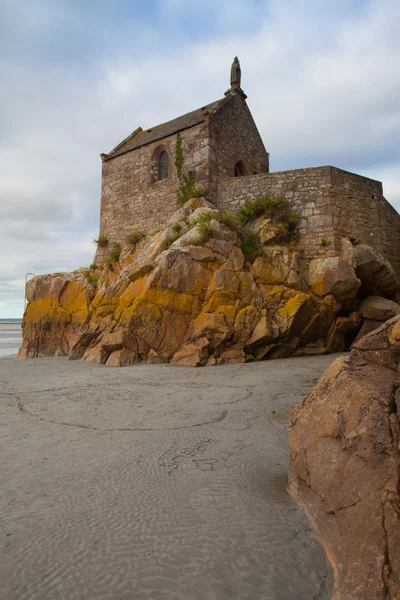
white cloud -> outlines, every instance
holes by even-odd
[[[75,268],[90,263],[95,249],[90,242],[98,227],[100,203],[101,153],[109,151],[139,125],[147,128],[221,97],[228,86],[231,58],[238,54],[242,64],[244,86],[251,110],[270,154],[273,170],[330,164],[383,180],[386,197],[400,209],[400,83],[398,77],[400,43],[395,24],[399,22],[400,6],[397,0],[307,2],[296,0],[205,2],[199,14],[190,3],[172,0],[161,3],[169,15],[168,26],[163,28],[163,13],[156,14],[153,21],[139,14],[130,32],[131,21],[117,23],[104,2],[98,11],[87,9],[80,22],[77,5],[59,2],[57,11],[44,11],[20,27],[21,46],[8,63],[1,59],[3,93],[0,98],[0,233],[0,280],[22,281],[26,271],[42,272]],[[60,50],[59,59],[49,56],[48,62],[28,51],[44,30],[58,29],[60,14],[79,36],[66,49],[68,61]],[[1,290],[0,316],[17,316],[20,309],[14,309],[12,285]],[[74,43],[87,27],[89,44],[82,47]],[[210,26],[201,37],[194,24],[206,28],[205,14],[209,15]],[[194,41],[190,41],[187,23],[193,28]],[[13,24],[20,13],[14,11]]]

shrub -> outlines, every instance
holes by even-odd
[[[87,281],[92,287],[96,288],[98,284],[98,277],[93,275],[90,273],[89,272],[86,276]]]
[[[330,245],[330,241],[325,238],[322,238],[320,242],[321,247],[328,247]]]
[[[107,246],[108,242],[108,238],[106,235],[102,234],[101,233],[98,237],[93,240],[95,244],[97,244],[98,247],[103,247]]]
[[[145,234],[144,233],[137,230],[132,230],[127,234],[126,239],[128,244],[132,246],[134,246],[140,242],[145,236]]]
[[[241,228],[237,217],[236,217],[231,213],[227,211],[220,211],[216,218],[219,222],[227,227],[233,231],[239,234],[241,230]]]
[[[294,212],[290,212],[284,224],[288,231],[290,235],[294,234],[297,228],[300,221],[300,216],[298,213]]]
[[[238,219],[240,225],[244,225],[248,222],[260,216],[265,216],[268,218],[275,216],[278,218],[283,215],[284,212],[287,208],[287,203],[285,199],[281,198],[273,199],[266,197],[258,197],[253,200],[247,200],[240,209]]]
[[[113,248],[110,250],[106,258],[105,265],[110,271],[114,271],[114,263],[119,260],[121,253],[121,246],[118,244],[114,244]]]
[[[199,217],[193,222],[196,224],[210,224],[213,217],[213,215],[212,214],[208,212],[209,213],[200,213]]]
[[[196,188],[196,186],[193,190],[191,198],[196,198],[205,197],[207,194],[208,190],[205,188]]]
[[[263,247],[260,238],[259,234],[251,231],[244,231],[242,234],[241,248],[244,255],[246,259],[252,263],[257,257],[264,255]]]
[[[92,274],[91,270],[97,269],[97,265],[91,264],[89,268],[87,269],[82,270],[85,277],[88,283],[95,288],[97,287],[98,283],[98,277]]]
[[[114,263],[110,258],[106,258],[105,262],[105,266],[108,270],[113,271],[114,271]]]
[[[211,234],[212,228],[210,222],[211,218],[209,221],[205,220],[199,221],[198,226],[199,235],[196,241],[196,245],[202,245],[207,242]],[[202,216],[206,216],[207,215],[202,215]]]
[[[115,262],[119,260],[121,253],[121,246],[118,244],[114,244],[114,245],[109,254],[109,258]]]
[[[98,268],[98,266],[94,263],[93,263],[89,266],[89,270],[97,270]]]

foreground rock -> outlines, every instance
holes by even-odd
[[[293,411],[290,432],[291,460],[288,490],[305,509],[321,537],[335,572],[336,583],[334,600],[394,600],[400,598],[400,505],[399,486],[400,466],[399,443],[400,381],[399,365],[400,357],[400,316],[397,316],[357,342],[349,356],[337,359],[320,380],[310,395]]]
[[[106,263],[71,273],[62,273],[35,277],[28,285],[28,304],[23,323],[23,343],[19,358],[59,355],[114,366],[123,366],[145,361],[152,363],[171,362],[178,365],[195,366],[239,363],[254,360],[340,351],[349,347],[362,326],[363,317],[358,308],[360,300],[357,295],[362,283],[358,269],[357,250],[348,239],[341,257],[322,258],[305,265],[284,224],[259,217],[248,223],[242,233],[258,236],[260,247],[251,253],[245,248],[238,226],[204,199],[192,199],[178,210],[164,229],[121,251],[117,248],[111,249]],[[393,297],[398,287],[387,264],[364,246],[360,268],[370,280],[373,272],[374,282],[384,280]],[[393,299],[383,300],[388,304],[374,309],[381,319],[400,308]],[[370,316],[371,309],[363,311]]]

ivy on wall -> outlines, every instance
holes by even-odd
[[[183,206],[186,202],[192,198],[204,195],[205,191],[195,187],[196,174],[194,170],[190,170],[185,175],[184,170],[184,155],[182,145],[182,139],[180,133],[177,133],[176,142],[176,158],[175,163],[176,165],[179,183],[179,188],[177,196],[177,199],[179,206]]]

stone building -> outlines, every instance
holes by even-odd
[[[102,187],[100,233],[108,238],[110,244],[126,245],[126,234],[133,229],[150,232],[164,225],[177,208],[178,177],[175,163],[177,133],[181,136],[186,171],[195,170],[197,186],[207,189],[207,198],[222,210],[237,211],[246,200],[259,196],[284,197],[301,216],[299,232],[299,248],[305,261],[320,256],[336,256],[340,251],[342,238],[347,237],[370,245],[388,260],[400,276],[400,216],[384,198],[381,182],[370,179],[329,166],[272,173],[269,172],[269,157],[246,102],[246,96],[241,87],[241,73],[239,61],[235,58],[231,71],[231,85],[223,98],[171,121],[146,130],[139,127],[108,154],[102,154]],[[103,251],[99,248],[96,255],[96,262],[101,262]]]

